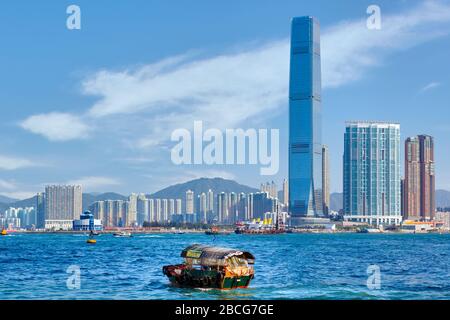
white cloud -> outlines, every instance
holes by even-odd
[[[33,197],[36,193],[35,191],[21,191],[21,190],[23,186],[19,183],[13,180],[8,180],[0,179],[0,195],[8,197],[14,199],[20,199],[20,200],[29,198]]]
[[[429,83],[423,87],[421,88],[419,92],[422,93],[434,88],[438,87],[442,84],[438,82],[432,82],[430,83]]]
[[[30,191],[13,191],[11,192],[1,192],[1,195],[9,198],[22,200],[31,198],[36,195],[36,192]]]
[[[53,113],[33,115],[21,122],[20,126],[24,129],[36,134],[42,135],[51,141],[66,141],[75,139],[86,138],[88,135],[89,129],[88,125],[84,123],[82,119],[78,116],[66,113],[53,112]]]
[[[55,113],[30,117],[22,123],[22,127],[54,141],[62,141],[86,137],[88,128],[84,121],[89,121],[101,126],[109,123],[107,130],[116,133],[118,127],[124,128],[124,122],[127,131],[126,144],[136,149],[155,150],[167,145],[171,131],[177,128],[190,128],[194,120],[203,120],[206,126],[222,128],[233,128],[245,126],[266,126],[266,120],[273,118],[275,113],[285,111],[288,101],[289,57],[289,39],[281,39],[261,45],[246,46],[240,51],[207,58],[199,58],[188,54],[169,58],[151,64],[120,71],[102,70],[87,77],[82,83],[83,93],[99,99],[80,117],[73,115]],[[323,88],[333,88],[343,86],[368,76],[375,66],[382,65],[393,52],[404,50],[431,40],[448,35],[450,19],[450,6],[449,2],[426,1],[401,13],[388,15],[383,12],[381,30],[367,30],[365,17],[357,20],[345,21],[323,30],[322,42]],[[107,117],[109,121],[97,119]],[[130,115],[140,113],[140,117]]]
[[[66,182],[65,184],[72,185],[80,185],[82,186],[84,191],[103,191],[102,189],[106,187],[108,187],[120,185],[120,182],[114,178],[97,176],[91,176],[87,177],[84,177]]]
[[[14,170],[23,168],[36,166],[37,164],[27,159],[20,158],[7,156],[0,155],[0,169],[3,170]]]
[[[203,59],[191,60],[189,56],[174,57],[132,70],[114,71],[102,70],[83,81],[84,94],[99,96],[99,100],[88,110],[89,116],[96,118],[120,114],[124,115],[146,111],[153,122],[148,126],[150,139],[144,138],[136,139],[135,145],[143,149],[156,146],[169,137],[168,131],[189,125],[196,119],[220,128],[235,127],[252,120],[270,117],[282,107],[287,105],[289,62],[289,42],[285,39],[268,43],[238,52]],[[323,87],[339,87],[363,78],[375,66],[382,64],[386,56],[395,51],[404,50],[447,34],[443,25],[450,23],[450,5],[439,2],[428,1],[403,13],[394,15],[382,14],[382,30],[367,30],[365,18],[357,20],[343,22],[324,30],[322,38]]]
[[[373,67],[383,63],[384,58],[393,51],[405,50],[420,44],[449,34],[448,24],[450,20],[450,7],[448,3],[433,1],[426,1],[419,5],[401,14],[389,15],[382,13],[381,30],[369,30],[366,26],[366,20],[343,22],[325,31],[322,41],[323,77],[324,87],[337,87],[359,79]],[[442,27],[447,24],[447,28]]]
[[[12,190],[16,189],[17,186],[16,185],[14,182],[1,179],[0,180],[0,190]]]
[[[162,185],[170,185],[182,183],[193,180],[201,178],[220,178],[232,180],[236,180],[237,176],[227,171],[221,170],[210,169],[188,170],[183,170],[181,167],[180,170],[174,170],[169,174],[161,176],[159,175],[143,175],[147,178],[151,179],[153,183],[159,187]]]

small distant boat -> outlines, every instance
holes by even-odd
[[[357,230],[357,233],[382,233],[382,230],[374,228],[364,228]]]
[[[0,234],[1,236],[5,236],[8,235],[8,232],[4,229],[3,228]]]
[[[230,232],[225,230],[221,230],[217,227],[213,226],[212,228],[204,232],[207,235],[229,235],[232,233]]]
[[[99,235],[93,232],[95,231],[91,230],[89,236],[89,237],[87,241],[88,244],[94,244],[96,243],[96,239],[94,239],[94,236]]]
[[[248,252],[225,248],[203,246],[205,245],[194,244],[184,249],[181,254],[185,261],[183,264],[163,266],[163,274],[166,275],[173,284],[183,287],[198,288],[211,288],[224,289],[247,288],[254,277],[254,256]]]
[[[115,237],[132,237],[132,234],[129,232],[121,231],[123,232],[117,232],[112,235]]]

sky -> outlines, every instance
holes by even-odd
[[[264,1],[260,0],[194,1],[24,1],[2,2],[0,13],[0,111],[0,195],[23,199],[43,190],[45,185],[55,183],[82,184],[85,192],[152,193],[170,185],[201,177],[224,177],[255,187],[273,179],[279,186],[287,175],[288,91],[290,19],[295,16],[314,15],[321,23],[323,106],[323,142],[329,146],[331,192],[342,191],[342,161],[345,120],[374,120],[400,122],[402,141],[411,135],[428,134],[435,137],[436,177],[437,188],[450,189],[450,1],[377,1],[352,0],[346,1]],[[171,160],[171,151],[176,143],[170,140],[173,131],[180,128],[192,129],[194,121],[203,121],[204,128],[280,129],[280,169],[275,176],[261,176],[259,165],[176,165]],[[381,30],[369,30],[366,25],[367,7],[373,3],[381,8]],[[73,3],[81,8],[81,30],[68,30],[66,8]]]

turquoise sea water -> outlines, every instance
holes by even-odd
[[[87,236],[67,234],[15,234],[0,238],[0,299],[450,299],[450,235],[426,234],[413,235],[403,234],[293,234],[260,236],[238,235],[215,237],[200,234],[136,235],[132,238],[115,238],[111,235],[100,235],[95,246],[86,244]],[[249,288],[229,291],[190,289],[182,289],[171,286],[161,271],[162,265],[181,263],[180,253],[183,248],[194,243],[210,244],[237,248],[251,252],[256,256],[255,277]],[[381,272],[381,289],[372,291],[366,286],[368,265],[378,265]],[[70,265],[79,265],[81,272],[81,289],[69,290],[66,284],[69,275],[66,271]]]

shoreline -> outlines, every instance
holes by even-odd
[[[293,234],[379,234],[421,234],[419,235],[428,234],[450,234],[449,230],[440,231],[420,232],[387,231],[381,232],[373,232],[365,233],[354,231],[346,231],[342,230],[336,231],[310,230],[298,230],[291,232],[287,232],[275,234],[239,234],[243,236],[259,236],[263,235],[270,236]],[[161,229],[159,230],[133,230],[127,229],[126,231],[130,232],[133,234],[174,234],[178,235],[187,234],[205,234],[205,230],[186,229],[178,230]],[[17,230],[8,230],[8,234],[68,234],[89,235],[89,231],[39,231]],[[106,230],[97,232],[101,235],[106,234],[112,234],[122,231],[120,230]],[[236,234],[233,231],[232,234]],[[221,236],[220,234],[215,236]]]

